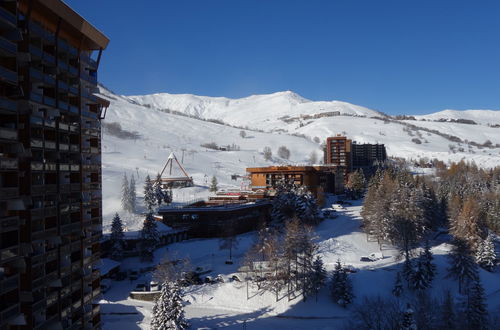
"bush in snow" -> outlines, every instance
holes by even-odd
[[[285,146],[280,146],[278,149],[277,153],[279,157],[283,158],[288,160],[290,157],[290,150]]]
[[[153,310],[153,316],[151,322],[151,330],[165,330],[169,329],[176,330],[188,329],[189,324],[184,315],[181,291],[178,285],[167,282],[162,283],[162,287],[160,295],[156,301]]]

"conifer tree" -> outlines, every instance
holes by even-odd
[[[331,290],[332,297],[335,302],[341,306],[345,307],[353,301],[354,297],[351,282],[347,275],[347,273],[340,263],[340,260],[338,260],[335,266],[332,277]]]
[[[141,230],[141,240],[140,244],[141,252],[141,259],[144,261],[151,261],[153,258],[153,253],[156,247],[159,242],[159,234],[157,229],[156,222],[152,213],[153,212],[149,212],[146,217],[143,223],[143,227]]]
[[[452,296],[450,291],[446,291],[444,295],[444,299],[440,307],[440,314],[438,315],[439,319],[438,321],[438,325],[440,329],[452,330],[456,329],[456,321],[457,317],[455,309],[455,304]]]
[[[403,288],[401,276],[401,272],[397,272],[396,277],[395,283],[393,288],[392,292],[395,297],[399,297],[401,296],[403,292]]]
[[[428,278],[426,274],[426,271],[423,264],[421,260],[418,260],[416,268],[413,273],[413,275],[411,279],[411,283],[412,289],[419,291],[422,291],[426,289],[429,285]]]
[[[476,253],[476,261],[480,267],[491,272],[493,271],[496,265],[497,257],[493,240],[493,235],[490,234],[485,240],[478,243],[478,247]]]
[[[214,174],[211,180],[211,183],[209,189],[210,192],[217,192],[218,188],[218,183],[217,179]]]
[[[185,318],[183,309],[182,298],[179,287],[175,284],[164,282],[159,296],[155,302],[153,309],[153,316],[151,322],[151,329],[154,330],[181,330],[189,328],[189,324]]]
[[[129,197],[129,201],[130,211],[131,213],[135,213],[136,207],[136,185],[134,176],[133,173],[130,180]]]
[[[452,222],[451,231],[455,237],[461,238],[469,244],[469,248],[474,249],[486,234],[485,215],[475,198],[469,197],[465,202],[455,221]]]
[[[471,252],[467,243],[464,239],[456,238],[452,241],[454,246],[449,256],[450,264],[450,268],[448,268],[448,277],[454,278],[458,280],[459,288],[459,292],[463,293],[464,286],[478,277],[477,267],[474,260],[471,256]]]
[[[431,283],[436,275],[436,267],[433,261],[434,258],[432,253],[430,250],[430,246],[428,241],[426,241],[424,246],[424,250],[420,255],[420,261],[422,264],[424,273],[429,287],[430,287]]]
[[[146,207],[150,212],[153,210],[154,206],[156,203],[156,199],[153,188],[153,185],[149,175],[147,175],[145,180],[144,191],[144,203]]]
[[[121,203],[123,210],[127,212],[131,212],[130,197],[130,188],[126,173],[125,173],[122,180],[121,195]]]
[[[156,179],[156,180],[154,183],[154,194],[156,198],[157,204],[159,207],[163,203],[165,199],[165,195],[162,189],[160,172],[159,174],[158,172]]]
[[[403,313],[403,318],[401,326],[401,330],[417,330],[417,328],[414,317],[414,310],[412,309],[410,304],[408,302],[407,307]]]
[[[410,258],[406,258],[405,256],[405,260],[403,264],[402,275],[405,280],[407,283],[407,287],[410,288],[411,286],[410,284],[413,277],[413,275],[414,271],[412,262]]]
[[[466,305],[465,315],[467,324],[467,329],[473,329],[484,330],[488,329],[488,314],[486,305],[485,300],[485,295],[484,290],[481,284],[479,277],[476,277],[468,292],[468,297]]]
[[[322,258],[318,255],[314,261],[313,266],[312,280],[311,278],[313,292],[314,292],[316,296],[316,300],[317,302],[317,297],[319,292],[321,288],[325,283],[327,276],[327,275]]]
[[[121,260],[123,257],[124,241],[123,224],[117,212],[112,221],[111,232],[110,239],[112,248],[111,255],[111,259],[116,260]]]

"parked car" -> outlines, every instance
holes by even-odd
[[[335,210],[344,210],[344,207],[342,205],[338,204],[332,204],[332,208]]]
[[[224,279],[222,275],[220,274],[219,273],[215,279],[215,282],[220,283],[224,283]]]
[[[371,262],[376,261],[383,258],[384,257],[380,254],[382,253],[372,253],[368,256],[362,256],[360,259],[360,261]]]
[[[241,282],[240,278],[236,275],[233,275],[231,278],[231,280],[239,282]]]
[[[206,276],[204,279],[204,283],[210,284],[214,282],[213,278],[210,276]]]
[[[150,284],[150,291],[157,291],[161,290],[161,286],[158,282],[154,281],[151,281]]]

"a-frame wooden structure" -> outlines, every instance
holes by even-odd
[[[180,187],[189,187],[194,185],[192,177],[189,176],[184,168],[181,164],[176,157],[172,151],[169,156],[165,165],[162,170],[160,174],[160,180],[159,184],[161,184],[163,190],[164,189]],[[171,177],[173,167],[175,163],[184,175],[180,177]],[[164,174],[168,168],[168,177],[164,177]]]

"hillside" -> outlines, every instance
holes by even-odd
[[[163,167],[170,152],[174,152],[181,161],[184,153],[184,165],[187,171],[194,179],[196,187],[174,190],[174,199],[180,202],[208,196],[207,187],[212,176],[216,175],[221,187],[240,187],[249,184],[241,179],[231,180],[233,174],[244,175],[246,167],[289,163],[306,164],[314,151],[319,161],[323,158],[321,144],[326,137],[342,133],[359,142],[384,143],[390,156],[416,159],[420,157],[436,158],[446,161],[469,160],[485,167],[500,166],[500,148],[494,146],[500,142],[500,129],[481,125],[471,125],[447,122],[396,120],[386,117],[376,111],[342,102],[312,102],[290,92],[251,96],[243,99],[212,98],[189,95],[176,95],[164,94],[130,97],[116,95],[102,87],[100,92],[112,101],[103,125],[120,125],[123,132],[136,132],[137,138],[123,139],[122,135],[104,128],[102,142],[104,218],[105,231],[113,213],[120,210],[120,189],[122,176],[135,174],[138,194],[142,196],[142,185],[146,175],[155,176]],[[217,151],[200,146],[212,142],[222,146],[232,145],[239,150],[227,151]],[[290,160],[279,159],[276,155],[277,149],[284,144],[291,150]],[[488,140],[494,145],[490,148],[455,142],[449,136],[482,144]],[[273,161],[263,160],[262,150],[267,145],[273,150]],[[136,219],[127,219],[130,230],[137,226]],[[246,138],[240,136],[241,128],[246,126],[255,130],[246,130]],[[226,124],[210,122],[201,118],[217,119]],[[336,111],[335,115],[313,116],[321,113]],[[165,112],[166,108],[181,112],[178,114]],[[199,118],[187,117],[187,113]]]

